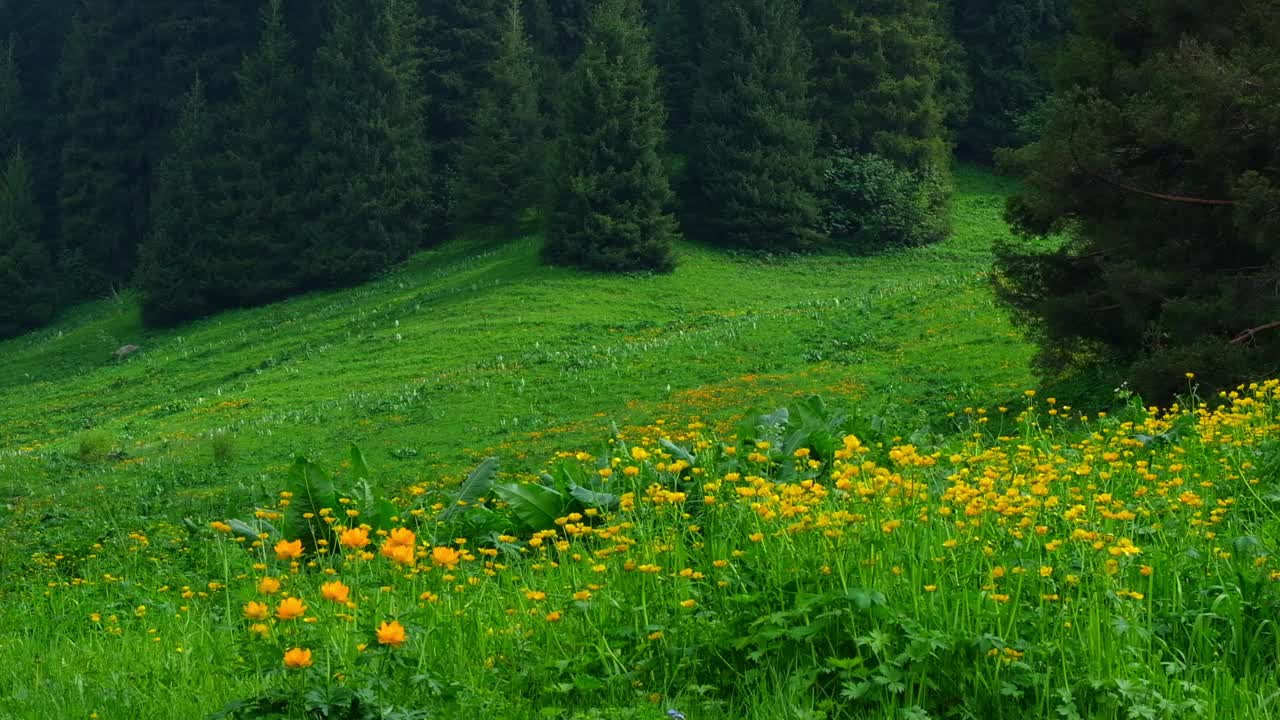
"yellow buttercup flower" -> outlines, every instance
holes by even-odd
[[[349,602],[349,598],[350,588],[340,581],[333,581],[322,584],[321,591],[323,597],[336,603],[344,605]]]
[[[258,592],[262,594],[269,595],[274,594],[280,590],[281,584],[278,579],[271,577],[264,577],[259,581],[257,588]]]
[[[361,549],[369,545],[370,541],[368,531],[363,528],[353,528],[344,531],[340,534],[339,541],[341,545],[346,548],[356,550]]]
[[[295,647],[285,652],[283,660],[285,667],[291,669],[299,669],[309,667],[313,664],[311,650]]]
[[[457,565],[460,559],[460,554],[451,548],[438,546],[432,549],[432,561],[436,565],[451,569]]]
[[[290,541],[282,540],[275,545],[274,550],[278,559],[283,560],[293,560],[299,558],[303,552],[303,546],[301,540]]]
[[[398,647],[404,644],[407,638],[407,633],[404,627],[398,621],[384,622],[379,627],[376,632],[377,639],[380,644],[394,647]]]
[[[290,597],[281,600],[276,609],[276,617],[286,621],[295,619],[305,614],[307,607],[303,601],[296,597]]]
[[[269,607],[264,603],[254,601],[250,601],[243,607],[243,614],[246,619],[253,620],[263,620],[267,618],[270,613]]]

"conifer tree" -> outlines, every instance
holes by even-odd
[[[395,58],[393,19],[406,17],[386,1],[336,0],[331,7],[330,25],[315,60],[310,104],[311,120],[304,172],[315,188],[308,193],[309,207],[304,227],[306,252],[303,260],[308,284],[321,286],[359,282],[407,256],[421,241],[416,229],[424,226],[431,209],[425,201],[417,204],[410,200],[427,192],[421,185],[425,162],[416,164],[408,159],[418,152],[407,147],[412,132],[405,124],[421,121],[415,109],[421,106],[410,76]]]
[[[470,134],[459,163],[459,181],[454,194],[458,221],[472,225],[496,225],[506,232],[514,231],[524,211],[537,205],[542,200],[544,122],[540,111],[534,52],[525,30],[519,0],[513,0],[509,6],[501,46],[492,66],[489,86],[480,95]]]
[[[561,142],[544,256],[551,262],[604,271],[670,271],[675,265],[670,243],[677,232],[674,220],[665,209],[672,196],[659,152],[663,139],[663,110],[651,48],[641,16],[639,0],[602,0],[593,12],[583,52],[566,83],[563,106],[565,133]]]
[[[58,201],[60,218],[61,274],[71,279],[81,298],[124,284],[134,271],[138,243],[145,230],[148,213],[149,158],[153,150],[150,122],[157,110],[141,100],[128,86],[130,73],[124,66],[128,50],[114,44],[112,4],[104,0],[86,0],[76,17],[64,51],[61,74],[66,109]],[[157,66],[161,58],[151,52],[151,58]]]
[[[818,182],[815,129],[810,121],[808,87],[809,55],[800,30],[795,0],[714,0],[703,5],[703,21],[705,29],[699,89],[693,113],[694,142],[690,155],[690,207],[697,210],[691,220],[703,239],[733,247],[775,250],[799,250],[817,242],[818,208],[814,193]]]
[[[1003,159],[1025,179],[1026,190],[1010,202],[1008,216],[1029,240],[998,247],[997,290],[1040,343],[1042,367],[1053,375],[1099,366],[1119,367],[1145,399],[1157,402],[1186,387],[1184,372],[1193,372],[1206,391],[1273,374],[1280,351],[1280,302],[1274,290],[1280,274],[1280,89],[1275,58],[1280,42],[1280,17],[1271,0],[1248,0],[1227,4],[1208,1],[1128,5],[1102,0],[1077,0],[1077,28],[1056,61],[1055,94],[1049,105],[1042,138]]]
[[[212,292],[220,305],[252,304],[283,296],[303,283],[300,259],[303,254],[300,224],[303,218],[298,158],[302,153],[305,137],[298,129],[305,126],[305,95],[294,59],[294,41],[285,23],[283,0],[269,0],[262,13],[262,27],[258,47],[244,58],[237,74],[238,98],[230,114],[236,121],[229,135],[227,163],[229,203],[234,210],[229,229],[210,268],[214,277]]]
[[[688,132],[698,87],[698,73],[700,33],[700,3],[696,0],[650,0],[648,14],[654,25],[655,59],[660,71],[660,81],[668,117],[668,130],[674,144],[683,149],[689,144]]]
[[[387,229],[390,243],[397,255],[405,255],[419,248],[440,241],[441,235],[431,232],[440,220],[440,212],[432,192],[433,166],[432,150],[427,139],[427,120],[432,112],[423,89],[423,66],[419,41],[422,31],[423,21],[413,0],[386,0],[384,49],[380,58],[390,86],[386,110],[389,151],[388,161],[380,167],[382,191],[378,199],[382,222]]]
[[[943,83],[947,60],[955,57],[937,0],[815,0],[805,21],[814,49],[814,92],[816,116],[821,119],[824,140],[857,153],[872,153],[888,158],[906,169],[948,168],[950,151],[946,123],[955,103]]]
[[[53,278],[51,258],[40,234],[41,219],[35,196],[32,176],[21,147],[17,145],[10,154],[4,174],[0,179],[0,337],[10,337],[48,322],[53,317],[57,297]]]
[[[13,147],[19,145],[19,123],[20,102],[22,93],[16,55],[16,36],[10,35],[7,41],[0,45],[0,157],[8,157]]]
[[[152,230],[141,250],[137,282],[142,294],[143,321],[150,326],[165,326],[202,316],[216,308],[209,291],[213,282],[211,273],[226,225],[220,214],[225,206],[219,200],[219,174],[216,167],[220,155],[205,98],[203,82],[198,77],[181,102],[181,115],[170,142],[171,149],[160,165],[152,206]]]

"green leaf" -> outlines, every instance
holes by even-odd
[[[663,438],[659,442],[667,451],[671,453],[679,459],[683,460],[691,466],[697,463],[694,455],[684,448],[677,445],[669,439]]]
[[[512,510],[516,517],[530,529],[537,531],[554,528],[556,519],[562,516],[565,505],[564,496],[553,488],[537,484],[522,484],[513,483],[494,487],[495,491]]]
[[[473,505],[480,499],[489,494],[493,488],[499,465],[499,460],[495,457],[490,457],[485,459],[473,470],[462,484],[452,504],[437,516],[438,521],[448,521],[464,509]]]
[[[316,549],[319,540],[325,538],[329,533],[328,526],[321,520],[320,511],[325,508],[333,509],[338,506],[336,490],[331,480],[319,466],[303,457],[297,457],[292,467],[285,487],[292,495],[290,504],[285,515],[287,533],[290,537],[302,540],[305,549],[309,551]]]
[[[617,506],[620,499],[617,495],[601,492],[586,488],[575,483],[571,483],[569,487],[570,495],[585,506],[600,509],[611,509]]]
[[[350,453],[351,465],[354,479],[359,480],[364,479],[368,479],[372,477],[362,453],[358,446],[353,444],[350,449]]]

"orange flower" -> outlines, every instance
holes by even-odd
[[[398,621],[382,622],[376,633],[378,642],[383,645],[388,645],[394,647],[398,647],[404,644],[407,638],[407,634],[405,629]]]
[[[545,617],[546,622],[558,622],[562,618],[562,614],[559,610],[548,613]]]
[[[369,545],[370,541],[367,530],[360,528],[353,528],[342,532],[339,539],[341,545],[346,548],[353,549],[360,549]]]
[[[312,650],[295,647],[285,652],[283,661],[286,668],[295,669],[299,669],[309,667],[313,664],[312,657]]]
[[[415,564],[415,553],[412,545],[395,544],[389,541],[382,546],[381,554],[395,562],[406,566]]]
[[[286,541],[281,539],[275,546],[274,550],[278,559],[283,560],[293,560],[299,558],[303,552],[302,540]]]
[[[262,594],[269,595],[276,593],[280,590],[281,584],[278,579],[271,577],[263,577],[260,581],[257,587],[258,592]]]
[[[400,545],[412,547],[416,544],[416,537],[414,532],[407,528],[395,528],[390,532],[388,543],[392,545]]]
[[[447,547],[442,546],[438,546],[432,549],[432,561],[437,565],[452,569],[457,565],[460,559],[460,555],[457,551]]]
[[[254,601],[250,601],[243,607],[243,614],[246,619],[253,620],[263,620],[267,618],[270,613],[270,609],[266,604]]]
[[[276,617],[282,620],[292,620],[302,616],[306,612],[307,606],[298,597],[290,597],[281,600],[276,609]]]
[[[326,599],[330,600],[336,603],[344,605],[349,602],[349,598],[350,588],[338,580],[332,582],[324,583],[321,588],[322,596]]]

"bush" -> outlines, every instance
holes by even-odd
[[[235,438],[231,433],[225,432],[215,432],[210,436],[209,444],[214,464],[219,465],[224,465],[230,463],[234,456],[235,444]]]
[[[950,231],[949,205],[950,187],[944,175],[936,171],[913,171],[902,168],[886,158],[872,154],[856,154],[840,148],[827,162],[821,194],[822,229],[834,245],[858,250],[879,249],[900,246],[919,246],[943,240]]]
[[[78,457],[82,462],[91,463],[100,462],[108,458],[115,449],[115,439],[108,431],[98,429],[86,431],[78,437]]]

